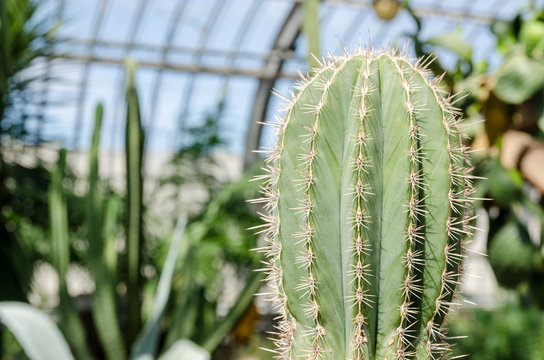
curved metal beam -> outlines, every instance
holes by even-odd
[[[122,114],[121,105],[125,100],[125,85],[124,87],[125,78],[124,67],[121,65],[115,82],[117,91],[116,90],[115,100],[113,108],[114,116],[111,127],[111,135],[110,148],[112,151],[115,147],[116,134],[122,132],[124,122],[121,119],[123,118]],[[130,53],[134,48],[136,43],[136,38],[142,22],[142,18],[143,18],[150,0],[139,0],[129,28],[128,37],[128,41],[121,46],[124,58],[128,57]],[[114,156],[110,162],[109,161],[108,172],[109,176],[113,176],[116,168],[122,165],[118,165]],[[101,43],[100,41],[97,45]]]
[[[155,123],[154,119],[156,115],[159,95],[162,82],[163,73],[166,66],[170,48],[172,45],[181,19],[189,3],[187,0],[179,0],[169,22],[167,35],[166,35],[164,47],[162,51],[160,63],[161,67],[157,70],[152,88],[152,95],[150,109],[147,120],[144,124],[147,139],[143,140],[147,143],[152,137],[153,124]]]
[[[261,79],[256,94],[249,126],[244,157],[244,169],[248,168],[257,160],[257,154],[253,151],[258,149],[262,134],[263,124],[268,106],[271,92],[275,83],[281,72],[281,69],[284,62],[283,58],[271,55],[264,69],[267,78]],[[274,50],[284,51],[291,48],[301,31],[303,14],[302,13],[302,7],[300,3],[294,3],[273,45]]]
[[[91,61],[87,61],[84,66],[82,79],[80,83],[80,87],[78,99],[76,116],[73,136],[72,149],[77,150],[80,140],[82,129],[83,119],[84,103],[87,93],[88,82],[90,74]],[[91,58],[93,56],[95,43],[98,39],[99,32],[108,6],[109,0],[101,0],[97,14],[94,21],[92,36],[92,40],[87,49]]]
[[[46,60],[46,65],[43,78],[43,87],[40,100],[37,121],[38,121],[35,135],[34,144],[36,148],[36,159],[37,157],[38,147],[41,141],[41,136],[44,123],[45,119],[45,113],[49,98],[51,81],[51,74],[53,70],[52,62],[53,58],[49,56]],[[56,22],[59,23],[61,22],[65,6],[65,0],[58,0],[57,7],[55,13]],[[54,43],[51,46],[52,52],[54,49]]]
[[[120,105],[125,102],[125,70],[122,63],[120,67],[115,82],[116,93],[113,108],[114,117],[111,126],[111,131],[110,150],[115,149],[115,144],[116,134],[122,132],[124,123],[123,116],[124,107]],[[136,38],[140,29],[144,15],[149,4],[149,0],[140,0],[135,6],[134,14],[131,21],[128,33],[128,41],[122,44],[123,58],[127,58],[136,45]],[[112,178],[117,168],[124,166],[119,163],[122,159],[117,157],[112,157],[108,167],[108,175]],[[101,43],[100,41],[97,45]]]
[[[181,147],[183,144],[183,137],[190,106],[194,92],[194,87],[196,74],[193,72],[189,73],[189,77],[182,93],[183,97],[180,109],[180,113],[179,120],[177,137],[176,141]],[[212,8],[210,16],[208,16],[206,24],[204,25],[200,42],[201,44],[195,54],[195,63],[199,64],[202,57],[205,52],[210,36],[213,31],[220,14],[222,12],[226,2],[225,0],[217,0]]]

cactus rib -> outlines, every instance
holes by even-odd
[[[279,315],[274,351],[279,359],[385,359],[444,358],[449,353],[442,331],[445,316],[451,306],[461,267],[463,241],[472,234],[471,195],[473,191],[467,155],[458,126],[458,114],[451,101],[438,86],[440,79],[432,79],[425,67],[426,60],[414,62],[395,52],[362,49],[351,55],[332,57],[296,86],[296,93],[285,97],[284,115],[275,126],[278,137],[277,146],[269,151],[262,190],[265,212],[262,216],[266,223],[260,228],[268,243],[262,250],[267,258],[268,279],[278,304]]]

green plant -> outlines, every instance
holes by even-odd
[[[115,248],[118,232],[118,221],[121,214],[122,202],[120,197],[110,192],[106,200],[103,184],[99,176],[99,161],[98,154],[103,113],[103,106],[98,104],[95,111],[95,119],[90,151],[86,220],[88,251],[82,256],[95,282],[95,290],[92,297],[93,308],[91,314],[102,347],[107,359],[126,359],[126,347],[123,340],[118,312],[117,286],[119,281],[117,252]],[[51,225],[51,252],[52,262],[59,276],[59,287],[60,301],[59,310],[60,326],[67,339],[79,358],[84,359],[92,358],[86,339],[85,329],[82,324],[72,298],[68,294],[65,276],[70,262],[70,233],[68,225],[68,208],[62,183],[65,177],[66,159],[66,152],[61,150],[57,167],[52,175],[49,198]],[[142,139],[136,91],[134,85],[134,67],[128,67],[127,99],[127,149],[127,193],[129,218],[127,222],[127,233],[137,247],[135,251],[129,244],[129,258],[136,256],[138,263],[127,261],[129,279],[134,278],[135,271],[137,282],[131,285],[138,286],[140,265],[141,235],[141,163]],[[129,304],[139,306],[136,310],[137,324],[141,323],[140,300],[139,287],[127,294]],[[127,344],[132,344],[140,330],[140,326],[129,328],[134,335],[128,338]],[[138,352],[155,351],[155,344],[151,341],[152,349],[142,345]],[[147,334],[145,339],[151,339],[156,334]],[[175,264],[176,258],[167,262]],[[136,271],[130,267],[137,266]],[[171,281],[168,281],[168,292]]]
[[[544,209],[542,199],[544,184],[540,159],[544,151],[544,77],[544,53],[540,35],[544,26],[544,12],[534,4],[521,9],[513,20],[497,20],[490,25],[490,29],[497,38],[496,52],[502,56],[502,62],[494,72],[490,71],[485,60],[478,64],[472,61],[470,55],[472,51],[469,45],[458,43],[453,51],[457,56],[456,69],[451,71],[452,89],[463,91],[466,96],[459,104],[466,119],[467,133],[470,137],[467,141],[475,151],[472,157],[476,175],[483,180],[477,180],[478,193],[474,197],[492,199],[483,203],[476,204],[477,208],[486,211],[489,216],[488,249],[490,263],[500,285],[517,290],[521,295],[528,284],[534,303],[544,308],[544,294],[540,291],[544,276],[544,258],[542,251],[544,244],[544,232],[533,231],[544,224]],[[426,45],[444,46],[446,35],[438,37],[438,41],[431,41]]]
[[[255,247],[256,237],[244,230],[259,222],[253,205],[245,202],[247,198],[257,196],[258,184],[248,182],[250,175],[217,191],[202,213],[193,220],[185,232],[185,215],[179,216],[177,228],[162,240],[163,246],[154,257],[156,269],[162,274],[149,301],[151,310],[148,317],[138,308],[138,322],[146,324],[141,328],[136,328],[133,341],[122,336],[128,333],[128,320],[120,316],[124,310],[128,313],[131,296],[135,296],[139,307],[141,303],[142,284],[154,289],[155,282],[149,281],[145,284],[138,278],[136,294],[118,294],[119,284],[129,284],[129,267],[135,266],[139,277],[143,263],[149,267],[149,261],[142,255],[147,245],[138,239],[136,251],[139,264],[129,263],[130,251],[120,255],[115,247],[121,229],[119,223],[123,213],[122,198],[107,188],[107,184],[99,176],[99,147],[104,107],[100,104],[96,106],[94,127],[89,155],[88,191],[84,198],[86,204],[85,231],[77,230],[84,235],[88,248],[80,253],[80,258],[73,256],[72,242],[75,233],[69,227],[68,215],[74,210],[68,202],[66,150],[60,151],[58,164],[52,173],[49,200],[51,224],[51,262],[59,274],[60,303],[55,312],[58,317],[60,328],[78,359],[87,359],[98,356],[111,360],[131,358],[140,360],[152,358],[170,348],[163,356],[186,347],[184,339],[189,339],[200,346],[200,352],[212,353],[229,333],[253,301],[253,295],[260,287],[263,274],[250,272],[258,266],[260,257],[248,250]],[[134,177],[135,181],[127,180],[127,202],[136,206],[127,205],[125,234],[133,233],[135,239],[141,236],[142,201],[141,196],[141,148],[143,139],[134,76],[135,67],[129,63],[127,90],[127,157],[127,177]],[[69,264],[78,261],[88,267],[95,284],[90,311],[92,326],[88,317],[82,323],[75,305],[76,300],[69,296],[65,277]],[[219,315],[217,310],[221,295],[222,269],[226,266],[233,266],[244,286],[236,301],[225,315]],[[215,121],[209,119],[201,132],[193,131],[195,142],[187,151],[194,162],[198,161],[198,153],[210,157],[209,150],[220,141],[215,137],[216,129],[210,127]],[[99,342],[97,346],[86,340],[93,324]]]
[[[13,302],[0,302],[0,323],[7,327],[14,335],[28,356],[32,360],[72,360],[73,358],[67,342],[55,325],[47,315],[25,303]],[[138,337],[131,354],[131,359],[138,360],[153,360],[158,340],[160,321],[166,305],[170,291],[170,286],[176,261],[180,253],[185,225],[186,220],[182,217],[178,222],[168,253],[164,271],[161,275],[159,286],[153,307],[153,314]],[[200,360],[209,360],[210,356],[208,352],[187,340],[183,339],[175,342],[163,355],[162,359],[178,359],[182,358]],[[116,349],[121,350],[123,345],[119,342]]]
[[[29,93],[29,86],[36,78],[24,73],[34,62],[38,58],[52,55],[51,46],[53,42],[53,35],[57,27],[48,16],[37,16],[39,6],[35,0],[5,0],[0,3],[0,130],[2,134],[8,134],[20,138],[27,134],[25,126],[25,120],[28,116],[25,107],[33,100]]]
[[[30,69],[35,59],[51,55],[52,36],[56,27],[49,22],[50,17],[41,17],[37,14],[38,6],[34,0],[5,0],[0,2],[0,142],[3,146],[7,137],[11,137],[24,140],[27,134],[26,121],[29,117],[28,108],[35,100],[31,93],[31,84],[37,79],[24,70]],[[0,150],[0,239],[0,276],[3,280],[3,288],[0,294],[0,300],[24,300],[29,287],[32,269],[28,264],[32,263],[31,258],[17,238],[18,234],[14,225],[15,221],[21,214],[16,213],[17,209],[11,205],[18,200],[12,189],[17,186],[21,186],[24,181],[15,176],[20,172],[14,165],[5,163],[4,152],[10,148],[2,146]]]
[[[98,171],[98,149],[103,110],[100,104],[96,109],[95,124],[91,146],[87,220],[88,228],[89,251],[86,259],[96,285],[92,300],[93,306],[91,312],[98,336],[107,359],[126,359],[127,357],[120,330],[115,287],[117,283],[117,257],[114,245],[117,229],[117,219],[120,212],[120,199],[113,195],[104,203]],[[62,184],[66,163],[66,152],[61,150],[57,167],[53,173],[49,194],[52,232],[52,261],[59,275],[60,304],[59,308],[60,326],[79,359],[92,359],[85,337],[85,331],[74,304],[74,300],[68,295],[65,277],[70,260],[70,250],[66,200]],[[186,220],[181,216],[173,233],[154,301],[152,313],[142,331],[138,330],[135,342],[131,344],[131,359],[142,360],[152,359],[156,353],[161,321],[170,295],[172,279],[178,257],[187,253],[187,245],[181,247]],[[12,331],[27,354],[32,360],[56,358],[49,354],[56,354],[57,359],[72,359],[72,355],[61,349],[57,352],[58,338],[50,344],[34,339],[36,331],[32,329],[32,324],[36,322],[43,328],[54,327],[45,316],[27,305],[14,302],[12,303],[0,303],[0,320]],[[173,342],[170,356],[177,357],[196,346],[192,344]],[[199,349],[201,358],[206,359],[205,350]],[[62,338],[62,347],[69,349]]]
[[[92,359],[85,340],[85,332],[74,303],[68,292],[66,276],[70,262],[70,235],[68,227],[68,212],[64,190],[62,184],[65,175],[66,161],[66,152],[63,148],[59,153],[59,157],[56,168],[52,171],[50,187],[48,193],[51,234],[51,261],[58,275],[59,287],[59,295],[60,301],[58,309],[59,321],[59,325],[64,332],[79,358],[86,360]]]
[[[422,61],[414,63],[397,53],[360,50],[354,54],[333,58],[297,87],[297,94],[287,101],[285,116],[278,126],[278,141],[268,158],[268,171],[261,201],[268,210],[263,216],[262,232],[266,234],[268,245],[261,250],[267,255],[269,278],[281,307],[276,350],[280,359],[369,359],[442,358],[448,351],[443,326],[459,277],[464,238],[471,233],[471,195],[473,190],[466,152],[458,126],[457,111],[437,85],[440,79],[432,80]]]
[[[176,289],[176,298],[175,307],[170,320],[170,326],[166,338],[167,347],[180,338],[188,338],[211,352],[215,350],[236,324],[253,301],[253,296],[259,289],[264,275],[260,272],[250,272],[259,266],[260,256],[249,251],[256,246],[256,237],[245,230],[260,222],[253,205],[245,201],[258,195],[258,183],[249,182],[256,169],[252,170],[238,181],[227,185],[213,197],[201,215],[189,224],[186,233],[187,242],[189,247],[187,254],[181,259],[173,287]],[[239,279],[244,282],[244,286],[234,304],[227,314],[222,317],[216,313],[223,291],[219,285],[225,282],[221,269],[226,266],[235,269]]]
[[[113,193],[105,201],[99,174],[99,158],[98,154],[103,114],[103,104],[98,104],[95,111],[95,119],[89,155],[89,175],[88,192],[86,197],[87,203],[87,236],[89,248],[86,258],[90,272],[96,284],[92,299],[94,308],[100,310],[92,312],[93,321],[97,330],[97,334],[103,346],[107,359],[114,360],[120,360],[126,358],[117,309],[118,309],[116,288],[118,279],[117,272],[117,266],[118,258],[115,246],[118,219],[121,212],[121,199]]]
[[[509,302],[494,309],[466,308],[452,316],[448,325],[451,330],[451,335],[463,337],[455,346],[453,355],[468,359],[481,360],[536,360],[544,358],[543,345],[540,335],[544,329],[543,315],[536,307],[514,302]]]
[[[15,302],[0,302],[0,323],[8,328],[16,337],[28,356],[34,360],[50,360],[57,359],[72,360],[73,358],[68,345],[59,330],[47,315],[25,303]]]
[[[259,191],[259,185],[248,180],[257,173],[262,173],[258,163],[238,180],[225,185],[226,178],[221,175],[222,160],[221,151],[225,141],[221,138],[220,120],[226,105],[223,95],[219,100],[216,107],[206,114],[203,123],[186,130],[184,146],[179,149],[166,169],[167,175],[160,180],[157,193],[167,189],[172,195],[167,198],[176,203],[173,213],[182,210],[194,215],[190,217],[186,235],[189,248],[186,256],[180,258],[174,279],[173,288],[175,298],[171,311],[165,315],[165,323],[169,324],[164,347],[168,347],[181,338],[188,338],[209,351],[216,351],[218,356],[223,356],[223,348],[218,348],[222,343],[229,348],[234,343],[226,339],[253,301],[253,295],[261,287],[262,273],[251,271],[259,267],[261,257],[249,250],[256,246],[257,237],[245,230],[260,223],[257,205],[246,203],[247,199],[256,197]],[[232,292],[231,277],[225,277],[225,268],[234,269],[237,281],[243,288],[227,313],[219,311],[226,293]],[[204,190],[207,199],[186,199],[183,189],[194,189],[195,187]],[[163,244],[159,244],[157,251],[162,252]]]
[[[319,63],[318,59],[320,55],[319,19],[319,0],[303,0],[303,28],[304,34],[308,43],[307,63],[312,67],[317,67]]]
[[[142,171],[144,136],[141,119],[138,94],[135,82],[135,62],[130,60],[126,62],[127,72],[126,100],[127,104],[125,142],[126,160],[126,175],[127,185],[126,208],[127,212],[126,229],[128,260],[127,293],[128,299],[128,320],[127,343],[133,342],[141,326],[141,307],[140,296],[141,282],[140,269],[142,256],[141,251],[143,244],[143,184]]]

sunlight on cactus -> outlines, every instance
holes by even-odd
[[[472,235],[472,188],[467,146],[463,146],[457,110],[426,67],[431,59],[413,61],[396,52],[361,49],[351,55],[332,57],[296,86],[296,93],[284,97],[286,106],[276,125],[278,139],[276,147],[269,150],[266,168],[269,174],[259,178],[263,183],[263,198],[252,201],[263,204],[266,211],[262,216],[266,223],[258,229],[266,236],[268,246],[258,249],[266,254],[268,278],[279,306],[280,319],[275,336],[276,349],[272,349],[278,359],[438,359],[448,358],[449,350],[443,325],[459,281],[464,242]]]

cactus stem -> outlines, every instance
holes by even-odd
[[[362,359],[367,351],[368,341],[365,329],[367,322],[363,312],[363,306],[371,307],[373,303],[368,289],[365,289],[364,282],[368,287],[372,286],[369,279],[373,274],[369,264],[364,264],[364,257],[369,255],[371,248],[363,237],[363,229],[368,230],[369,216],[365,214],[364,210],[369,199],[364,195],[372,195],[370,185],[363,183],[363,173],[368,174],[368,168],[372,167],[365,154],[365,147],[366,141],[370,141],[370,136],[365,132],[364,121],[372,110],[367,103],[367,97],[377,89],[369,84],[369,78],[373,73],[370,69],[370,64],[368,60],[360,74],[361,82],[358,94],[360,98],[358,105],[359,132],[354,140],[356,147],[356,152],[352,167],[354,172],[354,190],[350,195],[356,195],[353,199],[353,224],[354,238],[353,253],[355,264],[352,264],[353,270],[348,271],[347,275],[353,279],[348,283],[354,287],[352,295],[346,297],[346,301],[351,302],[356,311],[353,333],[351,341],[352,351],[355,359]]]
[[[309,340],[310,347],[307,351],[307,359],[318,359],[331,351],[324,348],[322,339],[326,336],[326,331],[320,320],[320,311],[316,296],[318,289],[314,276],[314,260],[312,239],[313,233],[311,220],[312,204],[312,188],[314,181],[314,174],[313,165],[316,154],[316,139],[319,129],[320,116],[327,101],[327,91],[333,83],[337,75],[347,61],[337,67],[330,64],[332,75],[328,80],[321,76],[322,73],[318,73],[315,81],[318,90],[323,92],[314,104],[300,107],[303,112],[315,115],[313,127],[304,127],[307,131],[304,144],[309,147],[296,157],[302,161],[304,171],[300,172],[301,178],[295,180],[304,185],[298,187],[303,193],[304,198],[300,200],[303,220],[305,227],[302,232],[292,235],[301,237],[306,247],[306,254],[299,255],[299,260],[308,273],[308,277],[303,277],[301,283],[294,289],[303,292],[301,298],[308,298],[308,304],[306,304],[306,314],[310,316],[314,323],[313,327],[303,332],[303,336]],[[359,223],[366,221],[361,211],[355,215],[354,222]],[[307,85],[312,81],[306,81]],[[362,163],[358,166],[366,166]]]
[[[279,302],[278,306],[280,310],[279,321],[276,328],[274,343],[277,350],[264,349],[276,354],[279,359],[287,360],[291,358],[291,351],[295,338],[295,333],[297,329],[297,323],[288,310],[288,300],[282,285],[283,276],[280,265],[281,253],[281,244],[278,240],[277,233],[268,231],[266,239],[270,245],[270,249],[265,250],[270,260],[268,266],[269,271],[268,280],[273,289],[274,296]],[[290,115],[300,95],[308,85],[317,79],[321,73],[329,69],[333,66],[332,62],[316,73],[312,79],[306,79],[300,73],[301,79],[295,87],[299,91],[296,95],[292,93],[287,97],[275,89],[274,93],[284,102],[281,111],[285,112],[284,118],[276,118],[279,124],[277,128],[278,141],[274,151],[267,159],[267,165],[265,169],[269,174],[265,179],[263,191],[265,195],[264,199],[258,199],[253,202],[267,202],[269,209],[277,209],[279,194],[276,188],[281,171],[278,161],[283,149],[283,139]],[[315,293],[315,282],[311,274],[311,264],[314,258],[311,250],[299,258],[299,262],[305,267],[310,275],[301,285],[306,286],[308,294]],[[307,197],[301,203],[300,207],[295,210],[309,220],[311,210],[311,198]],[[311,239],[311,226],[306,226],[301,233],[294,235],[301,238],[297,243],[302,242],[308,243]],[[314,299],[306,309],[307,313],[315,319],[318,315],[319,307]],[[311,143],[317,132],[317,127],[307,128],[308,133],[303,140],[303,144]],[[309,152],[300,159],[311,165],[315,152]],[[313,358],[318,359],[323,353],[318,343],[314,348]],[[302,189],[311,187],[311,175],[304,178]],[[279,218],[275,215],[273,221],[279,230]],[[271,220],[266,218],[264,220],[268,222]],[[269,164],[278,164],[273,166]]]
[[[470,235],[465,226],[468,222],[462,214],[463,208],[470,205],[470,200],[465,197],[467,189],[471,188],[469,172],[464,166],[467,160],[466,149],[462,146],[461,137],[458,127],[456,118],[459,114],[458,110],[453,107],[452,97],[441,99],[440,94],[444,92],[438,88],[441,76],[431,81],[424,75],[423,79],[434,91],[435,97],[445,116],[443,122],[447,135],[447,144],[450,161],[450,176],[451,186],[448,196],[449,204],[454,216],[449,218],[447,222],[448,243],[444,250],[446,266],[443,271],[441,278],[442,283],[440,293],[436,301],[434,313],[426,326],[427,332],[426,348],[428,357],[435,360],[435,354],[447,352],[450,346],[443,341],[444,335],[438,331],[451,303],[448,299],[452,297],[453,289],[458,282],[459,270],[459,265],[464,255],[452,251],[461,247],[459,243],[464,235]],[[415,64],[416,68],[429,66],[429,58]],[[465,189],[456,192],[458,188]],[[460,149],[460,157],[457,149]]]
[[[407,248],[405,255],[406,261],[406,267],[405,278],[401,289],[404,299],[400,307],[400,323],[396,331],[398,340],[395,354],[397,359],[405,359],[413,354],[413,339],[418,329],[416,318],[407,315],[419,312],[418,305],[422,298],[421,293],[423,292],[422,275],[417,264],[424,264],[424,258],[417,259],[418,256],[423,256],[423,250],[416,248],[423,246],[424,234],[424,227],[421,223],[428,211],[424,207],[426,197],[424,195],[425,182],[421,169],[423,149],[421,142],[422,136],[419,132],[419,127],[416,123],[415,116],[423,111],[425,107],[412,97],[412,93],[417,87],[412,84],[413,81],[407,79],[400,59],[393,55],[389,55],[398,73],[401,87],[404,91],[405,100],[405,109],[408,113],[410,144],[408,156],[411,169],[408,180],[410,187],[410,198],[409,203],[404,205],[408,214],[408,225],[406,230]]]
[[[434,58],[421,59],[415,64],[395,53],[362,50],[350,56],[330,58],[324,66],[296,83],[297,94],[282,95],[284,115],[271,125],[278,135],[277,147],[263,150],[267,157],[267,176],[261,177],[264,197],[251,202],[263,205],[268,214],[261,217],[271,225],[254,229],[263,234],[268,244],[257,250],[267,254],[268,279],[279,304],[280,316],[275,335],[276,357],[284,360],[297,358],[316,359],[349,358],[361,360],[378,359],[438,358],[448,351],[441,329],[449,308],[454,305],[453,294],[459,282],[460,264],[464,256],[461,249],[463,239],[475,231],[471,209],[474,177],[466,167],[469,150],[463,145],[456,118],[459,111],[453,107],[454,98],[447,98],[427,67]]]

